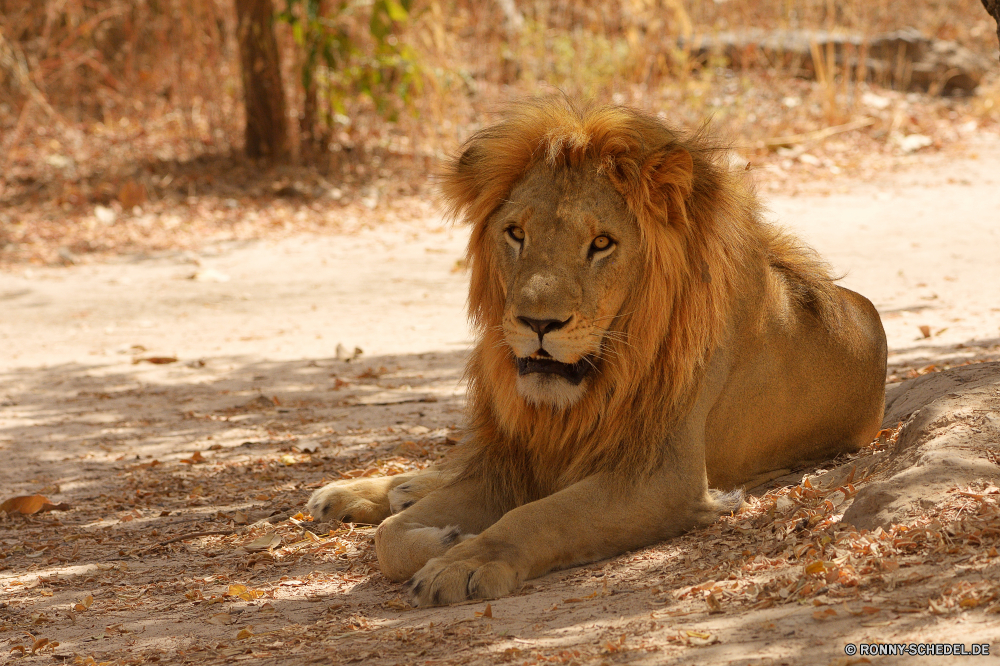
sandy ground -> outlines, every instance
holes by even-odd
[[[64,510],[0,517],[0,657],[27,663],[218,663],[247,660],[256,663],[857,663],[844,654],[845,644],[878,641],[987,643],[1000,655],[997,493],[988,483],[932,501],[903,528],[858,532],[838,523],[863,479],[824,486],[820,470],[799,471],[735,518],[656,547],[535,580],[513,598],[435,609],[410,609],[402,589],[379,576],[370,546],[371,527],[316,525],[298,514],[312,490],[331,479],[417,468],[446,453],[463,415],[462,367],[471,336],[465,320],[464,230],[429,220],[422,224],[381,226],[342,237],[297,237],[280,242],[212,245],[198,251],[58,268],[19,268],[0,274],[0,432],[2,497],[42,494]],[[958,162],[928,157],[927,167],[864,183],[836,181],[829,192],[769,200],[772,217],[818,248],[852,288],[870,297],[882,314],[891,347],[889,377],[892,382],[967,363],[1000,359],[1000,146],[994,140]],[[918,663],[1000,663],[994,657],[923,658]],[[854,466],[891,448],[898,434],[849,462]],[[977,442],[996,445],[999,433],[983,428]],[[913,657],[877,657],[879,663],[916,663]]]

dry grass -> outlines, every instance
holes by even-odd
[[[338,197],[303,197],[307,226],[338,228],[323,221],[360,202],[428,201],[436,162],[513,99],[558,91],[574,99],[614,100],[665,114],[673,123],[694,128],[707,119],[753,164],[771,169],[766,181],[779,189],[845,172],[861,176],[892,166],[902,152],[900,139],[915,133],[930,138],[929,151],[960,145],[975,132],[1000,125],[1000,83],[994,74],[972,98],[948,99],[881,89],[853,68],[837,65],[830,52],[816,46],[817,80],[798,79],[794,70],[747,54],[737,62],[692,59],[683,38],[750,26],[765,29],[821,29],[869,36],[912,25],[931,36],[954,40],[980,54],[996,58],[995,27],[978,0],[921,0],[901,13],[887,0],[864,2],[730,0],[722,3],[675,0],[633,0],[601,7],[582,0],[520,0],[520,30],[512,30],[497,2],[421,0],[403,39],[419,53],[425,84],[413,101],[413,113],[392,124],[377,116],[371,100],[357,95],[329,132],[328,150],[301,167],[273,171],[240,160],[242,110],[232,2],[172,0],[166,3],[1,0],[0,5],[0,175],[0,261],[54,261],[59,244],[79,252],[104,251],[122,241],[111,233],[103,241],[77,235],[100,204],[128,214],[132,204],[221,206],[227,201],[257,207],[290,182],[305,182],[311,191],[336,191]],[[296,70],[300,60],[287,26],[278,25],[289,106],[299,114],[304,100]],[[176,224],[147,243],[141,230],[132,233],[125,249],[155,249],[198,239]],[[250,235],[267,233],[268,221]],[[123,187],[139,195],[122,199]],[[131,224],[127,214],[115,224]]]

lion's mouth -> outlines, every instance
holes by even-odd
[[[594,367],[592,362],[585,357],[575,363],[570,364],[560,362],[550,358],[531,356],[516,359],[518,374],[522,376],[533,373],[542,373],[559,375],[575,385],[579,385]]]

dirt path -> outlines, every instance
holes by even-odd
[[[371,529],[312,524],[296,516],[312,489],[331,479],[419,467],[447,452],[462,414],[461,368],[470,337],[463,315],[466,275],[460,268],[466,232],[430,221],[422,225],[382,227],[345,237],[300,237],[280,242],[212,246],[204,251],[70,267],[20,269],[0,275],[0,435],[2,498],[39,493],[69,510],[0,518],[0,653],[27,663],[67,662],[256,663],[845,663],[844,644],[876,641],[989,643],[1000,654],[998,496],[993,485],[931,504],[904,529],[861,533],[838,522],[855,489],[846,479],[830,487],[811,469],[815,483],[798,484],[803,472],[732,519],[656,547],[533,581],[515,598],[437,609],[409,609],[402,588],[380,578],[369,546]],[[853,288],[871,297],[883,315],[891,349],[890,379],[902,379],[963,362],[1000,359],[1000,186],[1000,145],[986,145],[977,157],[865,183],[835,182],[836,193],[771,200],[774,217],[820,249]],[[859,468],[894,445],[889,441],[850,462]],[[998,663],[995,657],[962,657],[954,663]],[[906,657],[878,657],[879,663],[913,663]],[[980,440],[995,446],[998,436],[986,428]]]

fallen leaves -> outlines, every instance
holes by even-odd
[[[266,594],[263,590],[257,589],[253,589],[241,584],[232,584],[227,588],[226,596],[239,598],[245,601],[251,601],[265,596]]]
[[[814,611],[812,614],[812,617],[817,620],[824,620],[837,615],[837,611],[833,609],[828,607],[821,610]]]
[[[371,529],[314,524],[298,510],[311,489],[349,469],[347,476],[406,472],[445,451],[438,437],[406,427],[335,435],[324,431],[282,430],[280,417],[261,415],[270,431],[221,433],[227,426],[215,421],[189,439],[188,449],[156,450],[162,461],[128,456],[65,528],[52,530],[49,521],[25,520],[18,545],[0,542],[4,564],[34,568],[80,544],[84,572],[68,581],[6,586],[4,591],[53,606],[47,617],[33,612],[15,620],[23,630],[50,633],[77,612],[77,630],[100,634],[100,624],[124,621],[133,634],[122,635],[111,625],[99,644],[103,656],[135,643],[150,664],[152,652],[136,618],[179,619],[177,635],[198,634],[187,653],[159,655],[158,663],[194,662],[210,649],[228,660],[237,649],[249,660],[314,649],[329,662],[371,657],[389,663],[440,662],[445,666],[484,649],[502,659],[506,645],[517,645],[518,663],[589,663],[603,649],[616,661],[626,653],[664,648],[664,633],[678,635],[666,649],[689,652],[675,659],[690,661],[698,647],[731,640],[728,626],[761,616],[752,609],[772,607],[775,614],[795,614],[794,625],[819,632],[898,620],[898,613],[950,615],[1000,613],[995,582],[963,586],[939,573],[960,557],[962,567],[981,567],[1000,544],[995,513],[1000,492],[978,485],[956,489],[954,511],[936,525],[921,522],[868,533],[840,524],[839,517],[869,473],[860,459],[829,476],[819,474],[750,502],[752,509],[685,536],[593,568],[580,577],[569,571],[564,588],[525,590],[514,615],[485,603],[434,612],[459,618],[429,625],[377,572]],[[530,605],[543,597],[547,606],[559,601],[555,626],[593,613],[612,625],[566,651],[512,640],[509,623],[543,622],[553,616]],[[647,631],[632,605],[646,587],[658,606]],[[309,627],[289,622],[288,606],[317,600]],[[658,563],[630,564],[634,559],[676,551]],[[880,432],[878,448],[892,450],[893,432]],[[45,477],[32,490],[44,488],[60,479]],[[298,409],[300,402],[291,392],[282,399]],[[250,394],[228,397],[221,405],[248,399]],[[20,641],[29,655],[33,642],[21,637]],[[343,456],[344,440],[356,449]],[[194,494],[204,500],[196,506],[188,503]],[[360,584],[366,595],[351,595]]]
[[[173,356],[152,356],[148,357],[133,358],[132,363],[137,364],[144,362],[152,364],[159,365],[174,363],[178,361],[178,358]]]
[[[45,497],[41,495],[32,495],[28,496],[18,496],[7,499],[0,506],[0,510],[8,514],[19,513],[23,515],[30,515],[41,512],[68,510],[73,507],[66,503],[53,503]]]
[[[16,645],[11,648],[10,653],[19,652],[21,657],[25,656],[28,652],[29,649],[32,656],[44,648],[53,649],[61,644],[57,641],[52,641],[49,639],[43,637],[33,641],[31,648],[28,648],[25,645],[21,644]]]
[[[708,646],[720,642],[719,636],[710,632],[688,630],[683,632],[682,637],[687,643],[693,646]]]
[[[145,186],[133,179],[129,179],[120,188],[117,197],[124,210],[129,210],[146,202],[147,198],[147,192]]]
[[[246,544],[241,545],[243,549],[248,552],[257,552],[275,549],[281,545],[282,541],[282,536],[273,531],[269,531]]]

